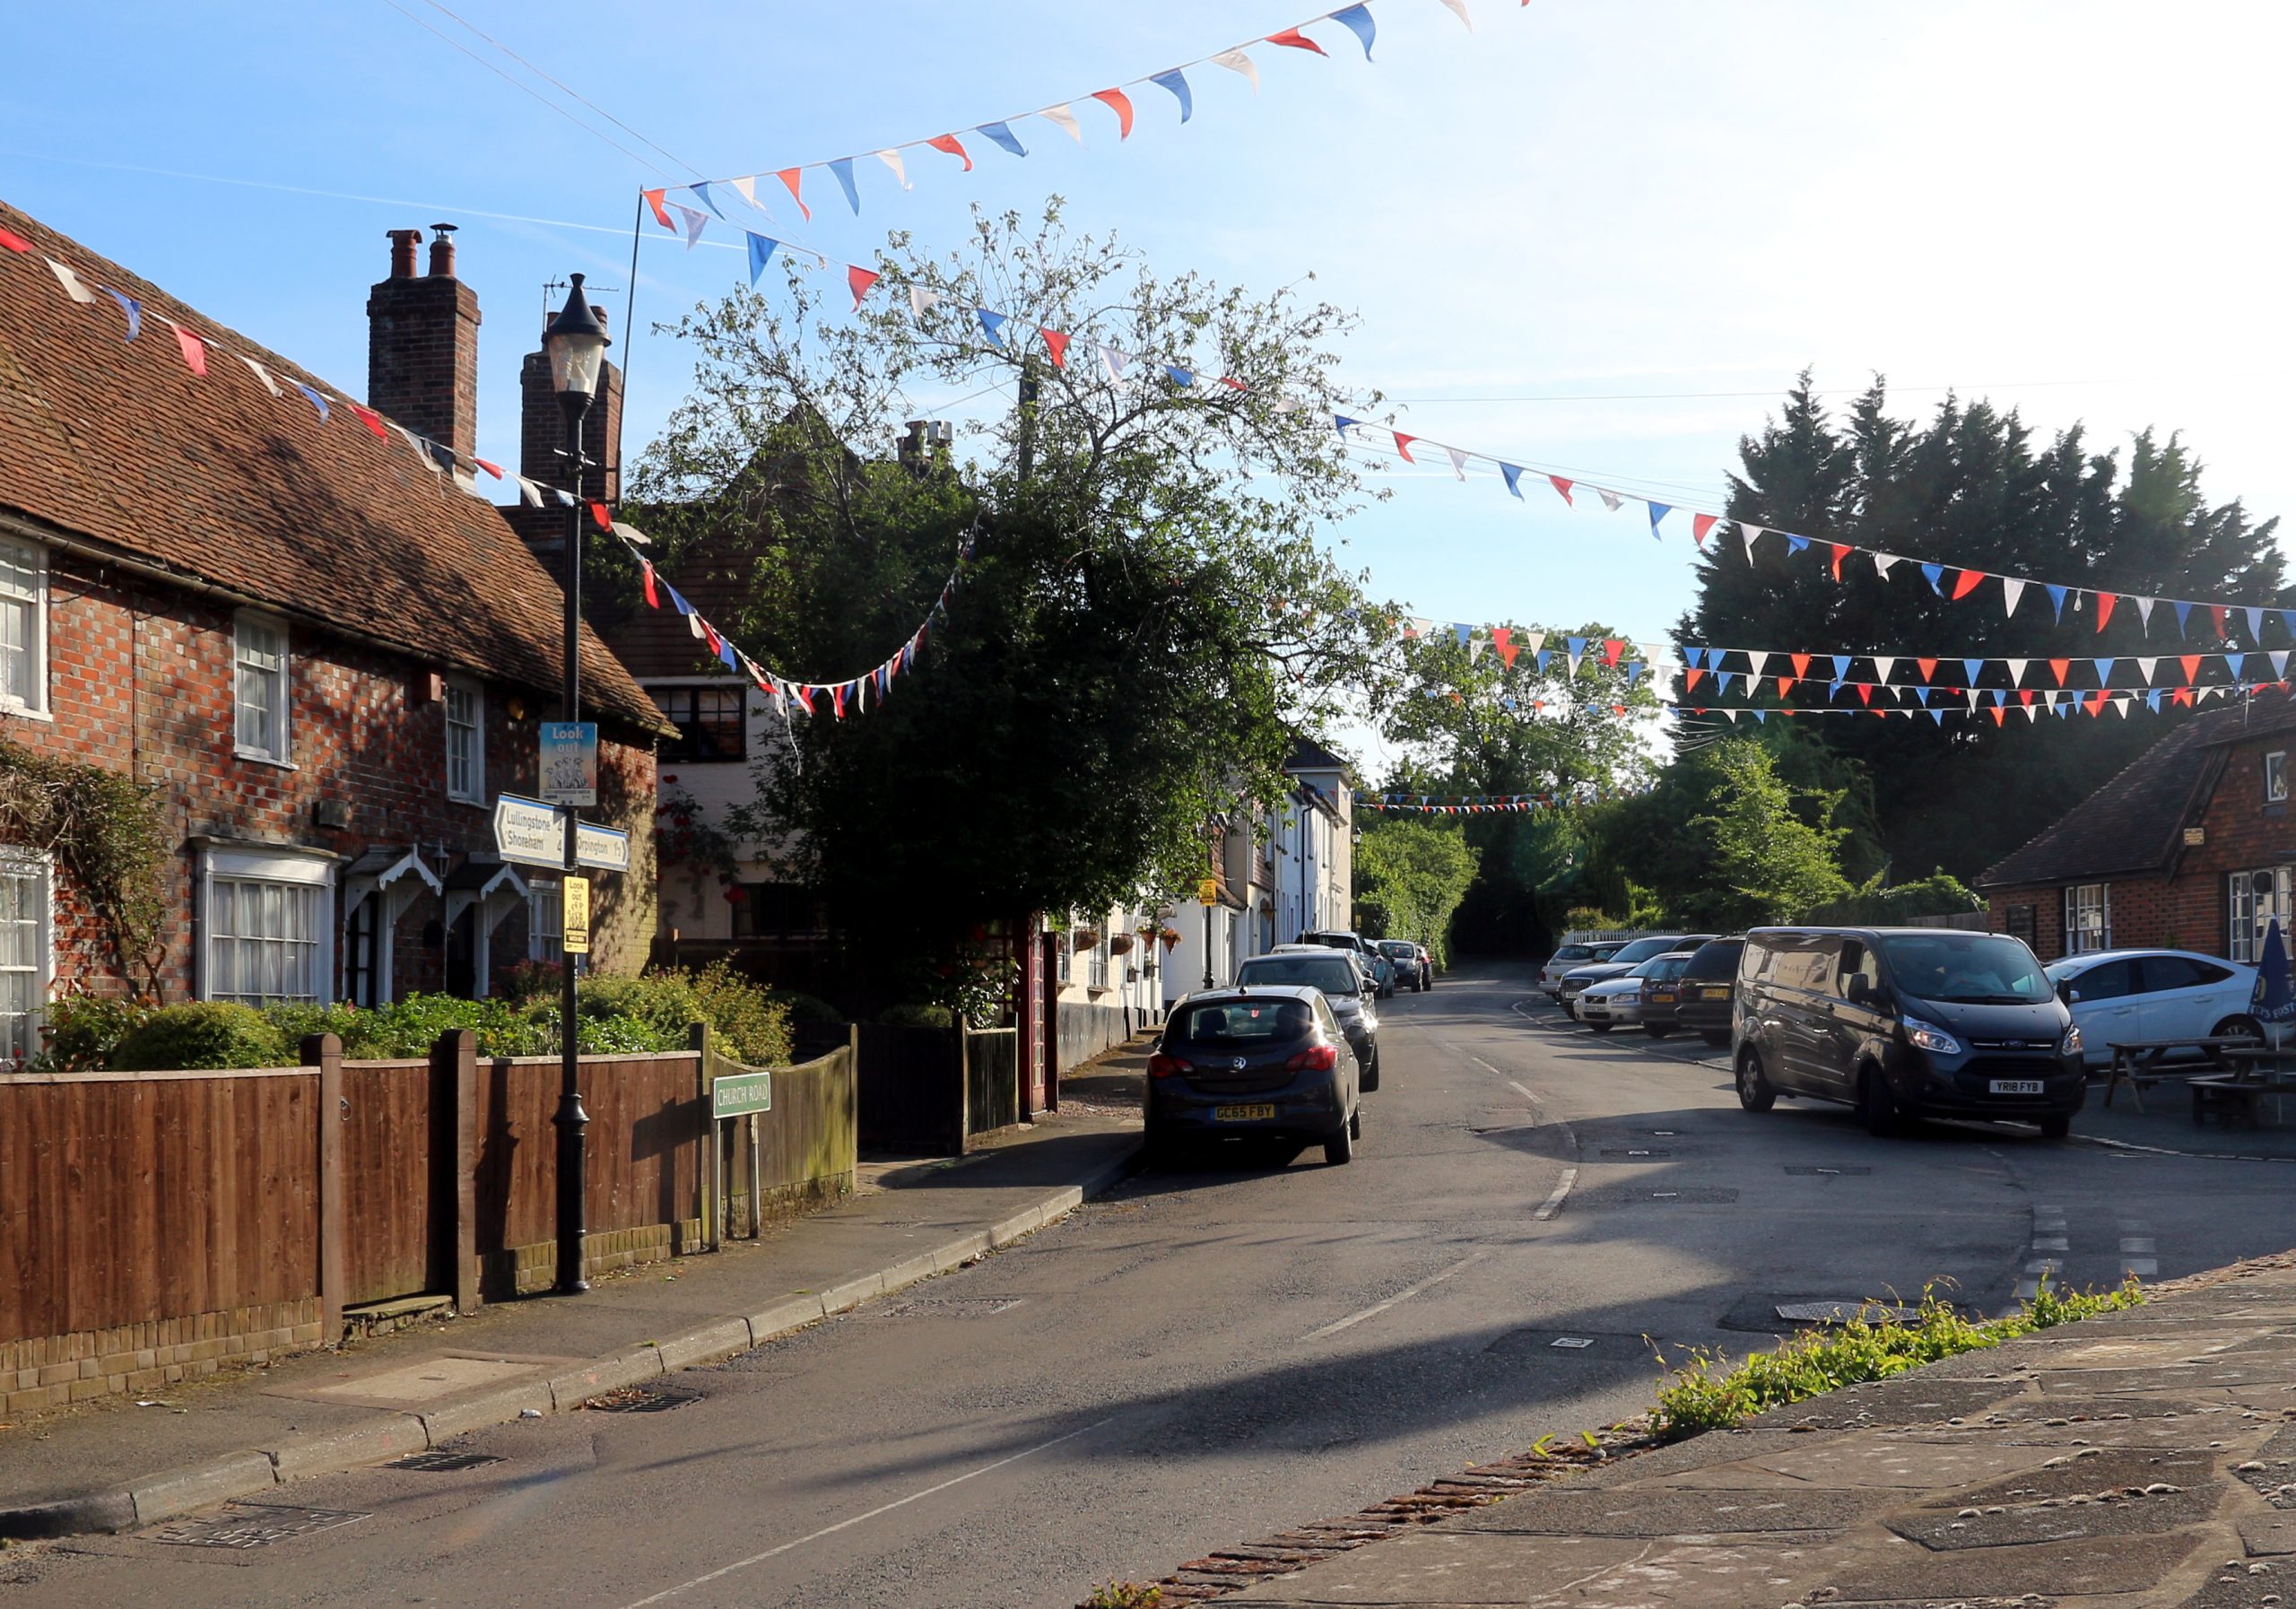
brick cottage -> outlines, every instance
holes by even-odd
[[[2043,961],[2107,948],[2163,947],[2194,950],[2252,963],[2273,918],[2287,931],[2292,916],[2292,873],[2296,873],[2296,817],[2291,814],[2289,755],[2296,747],[2296,703],[2274,690],[2245,701],[2196,714],[2179,724],[2126,769],[2040,834],[1982,874],[1975,884],[1987,900],[1993,928],[2023,937]]]
[[[109,768],[157,790],[170,848],[162,987],[169,998],[387,1001],[415,988],[483,995],[506,963],[555,954],[555,883],[502,864],[493,850],[490,808],[499,793],[534,791],[537,723],[554,715],[561,676],[561,590],[495,507],[469,494],[480,312],[443,231],[416,275],[416,230],[393,234],[390,274],[370,299],[371,407],[454,451],[453,473],[313,376],[22,213],[0,205],[0,744]],[[631,873],[602,880],[595,967],[633,971],[647,957],[654,927],[651,828],[659,712],[610,651],[584,634],[584,715],[602,722],[600,818],[632,831]],[[0,1055],[35,1050],[42,1002],[58,989],[123,990],[104,965],[86,900],[65,868],[22,848],[0,860]]]

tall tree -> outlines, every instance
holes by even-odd
[[[1911,559],[2117,593],[2281,606],[2292,599],[2272,518],[2255,523],[2239,501],[2211,504],[2201,489],[2201,465],[2178,437],[2140,432],[2126,452],[2092,452],[2077,425],[2040,444],[2014,413],[1948,398],[1925,423],[1893,419],[1878,379],[1837,420],[1822,405],[1805,376],[1762,431],[1743,439],[1727,513],[1736,522],[1886,550]],[[1862,655],[2033,657],[2169,656],[2222,644],[2198,641],[2205,614],[2193,616],[2194,640],[2185,648],[2166,607],[2146,622],[2124,604],[2100,632],[2097,614],[2075,594],[2059,616],[2043,588],[2028,588],[2012,615],[1997,582],[1959,602],[1938,596],[1914,563],[1897,565],[1886,579],[1860,558],[1845,561],[1838,585],[1819,556],[1764,537],[1753,559],[1725,531],[1700,564],[1698,602],[1676,630],[1682,643]],[[2159,736],[2171,716],[2144,713],[2036,722],[1831,719],[1809,723],[1819,743],[1868,771],[1881,835],[1901,877],[1941,869],[1970,877],[2041,829]],[[1822,679],[1795,700],[1827,701]]]
[[[1348,321],[1336,309],[1154,275],[1109,242],[1066,236],[1055,203],[1039,226],[979,215],[967,252],[935,262],[896,234],[877,264],[883,279],[854,316],[822,317],[810,277],[793,269],[779,296],[742,291],[693,311],[675,329],[699,354],[694,386],[635,477],[670,574],[681,564],[718,569],[738,589],[730,624],[744,645],[781,674],[825,683],[865,674],[923,618],[962,547],[971,554],[916,665],[851,718],[796,718],[784,759],[761,766],[752,831],[798,828],[797,861],[864,954],[937,976],[977,926],[1031,910],[1105,907],[1201,872],[1206,819],[1239,796],[1278,797],[1293,731],[1328,720],[1369,676],[1381,618],[1313,536],[1361,495],[1338,440],[1290,399],[1341,395],[1327,345]],[[1010,404],[965,425],[977,457],[897,462],[885,448],[901,421],[937,406],[911,399],[982,386]]]
[[[1370,937],[1407,939],[1429,946],[1439,961],[1448,962],[1451,919],[1475,877],[1477,853],[1465,839],[1460,823],[1400,817],[1373,817],[1366,822],[1353,856],[1353,899],[1364,933]]]

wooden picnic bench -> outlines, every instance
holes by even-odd
[[[2274,1122],[2283,1121],[2283,1098],[2296,1087],[2296,1048],[2274,1048],[2251,1044],[2227,1048],[2219,1053],[2236,1070],[2231,1078],[2193,1079],[2194,1121],[2199,1124],[2211,1110],[2222,1117],[2237,1110],[2253,1126],[2260,1121],[2263,1100],[2273,1100]]]
[[[2256,1039],[2245,1035],[2230,1036],[2204,1036],[2168,1039],[2113,1041],[2109,1044],[2112,1057],[2103,1104],[2111,1107],[2116,1089],[2125,1082],[2138,1112],[2144,1113],[2143,1089],[2169,1078],[2187,1076],[2190,1069],[2171,1072],[2160,1065],[2168,1056],[2179,1051],[2196,1050],[2205,1058],[2192,1065],[2219,1072],[2226,1068],[2225,1054],[2237,1048],[2258,1048]]]

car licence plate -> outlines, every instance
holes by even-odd
[[[1710,987],[1702,990],[1702,997],[1709,1000],[1727,1000],[1731,995],[1731,989],[1726,987]]]
[[[2039,1080],[1993,1079],[1989,1084],[1990,1092],[1996,1095],[2038,1095],[2044,1092],[2044,1083]]]
[[[1273,1119],[1277,1114],[1274,1105],[1263,1103],[1217,1107],[1213,1111],[1213,1120],[1219,1122],[1231,1122]]]

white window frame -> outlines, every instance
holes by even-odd
[[[48,562],[46,550],[33,544],[0,541],[0,610],[23,610],[25,691],[22,696],[5,688],[4,663],[0,661],[0,708],[16,714],[49,718],[48,675],[48,614],[50,596]],[[30,578],[18,582],[10,572]]]
[[[537,880],[529,884],[528,909],[529,958],[533,961],[562,964],[566,959],[562,943],[562,892],[558,880]]]
[[[2257,960],[2270,919],[2278,917],[2285,942],[2288,938],[2292,914],[2292,874],[2296,869],[2284,865],[2248,868],[2228,874],[2228,960],[2252,964]],[[2269,891],[2259,900],[2257,884],[2261,880]]]
[[[2285,751],[2266,752],[2263,757],[2264,799],[2268,804],[2284,803],[2288,800],[2287,756]]]
[[[2068,885],[2064,891],[2064,953],[2069,956],[2100,952],[2112,948],[2109,883]]]
[[[0,846],[0,879],[22,878],[30,884],[38,906],[30,924],[32,929],[32,963],[27,968],[6,968],[5,972],[29,972],[28,1007],[22,1014],[0,1010],[0,1069],[20,1065],[24,1059],[39,1052],[46,1005],[55,978],[53,865],[49,857],[21,848]]]
[[[197,946],[197,998],[260,1002],[269,998],[330,1005],[335,999],[335,891],[339,857],[328,852],[288,846],[243,845],[203,848],[200,857]],[[277,886],[306,903],[310,913],[309,939],[292,942],[306,944],[310,980],[310,994],[265,996],[242,989],[222,992],[217,939],[217,883],[231,883],[235,888]]]
[[[1110,924],[1103,919],[1097,941],[1091,948],[1087,971],[1086,987],[1090,991],[1103,992],[1110,987],[1109,975],[1111,960],[1110,944],[1113,936]]]
[[[232,732],[235,752],[243,758],[285,765],[291,761],[291,737],[290,720],[292,665],[291,641],[287,623],[277,617],[254,611],[241,611],[234,617],[232,651]],[[249,707],[243,697],[243,679],[250,671],[276,677],[272,685],[269,709],[274,741],[270,747],[248,744],[242,737],[242,710]],[[253,649],[248,640],[251,630],[276,634],[276,667],[249,663]]]
[[[446,678],[440,704],[444,714],[446,794],[451,801],[477,804],[486,804],[485,745],[484,742],[485,700],[482,684],[464,677]],[[466,737],[469,751],[466,759],[468,775],[460,787],[457,787],[457,736]],[[455,708],[458,697],[469,700],[469,719],[458,722]]]

